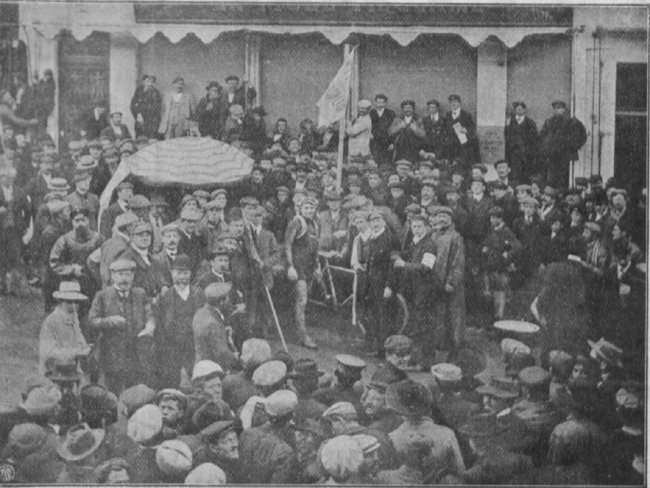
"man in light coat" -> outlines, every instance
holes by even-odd
[[[189,129],[189,120],[193,115],[195,108],[194,101],[189,93],[184,92],[185,83],[183,78],[177,76],[172,83],[173,87],[173,91],[165,96],[163,105],[161,122],[158,131],[167,139],[181,137],[187,134]]]
[[[349,136],[348,147],[348,155],[361,155],[366,156],[370,154],[370,141],[372,137],[372,122],[369,113],[372,106],[370,100],[362,100],[358,102],[358,118],[353,122],[349,122],[345,133]]]

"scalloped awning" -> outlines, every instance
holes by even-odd
[[[194,34],[206,44],[211,42],[224,32],[243,31],[260,32],[274,34],[294,34],[321,33],[333,44],[340,44],[352,34],[380,35],[389,35],[402,46],[406,46],[423,34],[451,34],[460,35],[471,47],[477,47],[486,39],[491,36],[497,37],[510,49],[530,35],[551,34],[565,34],[568,28],[555,26],[522,27],[409,26],[367,26],[271,25],[239,24],[223,25],[151,23],[142,24],[136,22],[133,4],[111,3],[90,4],[86,3],[47,4],[20,3],[20,23],[27,28],[32,28],[48,39],[53,39],[63,30],[69,30],[77,40],[83,40],[95,31],[111,33],[130,34],[141,43],[145,43],[158,33],[164,34],[173,44],[179,42],[189,34]]]

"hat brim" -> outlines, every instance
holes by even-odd
[[[295,372],[289,373],[286,377],[290,379],[299,379],[309,377],[320,377],[325,375],[326,373],[324,371],[320,370],[315,370],[317,371],[301,372]]]
[[[70,292],[65,292],[55,291],[52,297],[58,300],[71,301],[84,301],[88,300],[88,297],[80,293],[74,292],[68,291]]]
[[[101,429],[90,429],[94,436],[94,443],[92,447],[87,451],[81,454],[76,455],[71,453],[68,448],[64,441],[57,450],[57,452],[61,458],[67,461],[77,461],[83,459],[93,453],[100,446],[104,439],[105,435],[105,431]]]
[[[518,397],[519,395],[513,392],[507,392],[503,390],[499,390],[499,389],[491,385],[484,385],[476,388],[476,392],[482,395],[491,396],[496,397],[502,399],[513,399]]]

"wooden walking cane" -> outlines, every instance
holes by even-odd
[[[277,315],[273,302],[268,286],[264,286],[267,298],[272,312],[277,329],[284,349],[288,354],[289,352]]]

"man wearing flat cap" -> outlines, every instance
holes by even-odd
[[[163,135],[165,139],[170,139],[185,136],[188,132],[190,119],[195,115],[195,104],[191,95],[184,91],[185,87],[185,83],[184,79],[180,77],[176,77],[172,83],[172,92],[165,94],[162,110],[161,121],[157,131]]]
[[[199,438],[206,444],[208,449],[207,456],[207,461],[213,463],[223,469],[226,475],[226,481],[229,483],[239,483],[243,482],[243,477],[242,466],[239,460],[239,441],[236,422],[233,420],[222,420],[214,423],[199,432]]]
[[[118,144],[124,140],[132,138],[128,127],[122,123],[122,111],[116,110],[111,112],[108,126],[103,129],[100,134],[100,137],[105,137]]]
[[[229,294],[232,287],[229,283],[211,283],[204,291],[206,302],[195,314],[192,321],[192,326],[194,339],[195,361],[209,360],[218,364],[226,371],[231,371],[236,368],[238,362],[236,352],[232,338],[232,329],[228,323],[227,313],[229,301]]]
[[[587,139],[586,130],[582,122],[568,113],[566,103],[559,100],[552,103],[554,114],[545,121],[540,132],[540,141],[539,154],[540,170],[547,175],[546,183],[557,188],[565,187],[569,185],[570,162],[578,159],[578,151],[585,143]]]
[[[265,410],[269,418],[265,424],[245,430],[240,439],[240,455],[241,465],[247,467],[244,477],[244,482],[254,484],[289,484],[295,482],[299,473],[298,459],[293,440],[294,434],[289,431],[298,399],[294,392],[287,390],[279,390],[265,399]]]
[[[464,170],[466,171],[474,165],[481,162],[478,139],[476,131],[476,125],[471,115],[468,111],[461,109],[461,96],[453,94],[448,97],[450,110],[445,116],[444,120],[448,131],[448,138],[447,155],[448,159],[461,159],[464,163]]]
[[[135,137],[145,136],[148,139],[157,138],[158,129],[160,124],[162,105],[162,95],[155,85],[156,77],[145,73],[142,77],[142,84],[137,87],[131,101],[130,108],[132,114],[135,121]]]
[[[195,313],[204,305],[205,301],[203,290],[190,284],[191,271],[189,258],[184,255],[179,255],[170,266],[172,278],[172,286],[162,293],[154,306],[153,311],[157,325],[154,335],[154,341],[157,360],[158,384],[159,388],[179,388],[181,379],[181,369],[185,368],[187,374],[190,375],[195,358],[194,342],[192,328],[192,324]]]
[[[151,310],[150,302],[144,290],[133,286],[135,262],[119,259],[109,265],[113,285],[97,293],[89,313],[89,324],[92,329],[101,333],[97,346],[100,352],[99,365],[107,389],[118,395],[125,389],[136,384],[147,382],[152,383],[152,378],[148,377],[150,372],[149,365],[142,362],[150,358],[147,340],[141,346],[139,342],[153,335],[155,323]]]
[[[504,129],[505,143],[505,158],[511,166],[511,178],[516,181],[527,181],[529,176],[536,173],[538,142],[538,133],[536,123],[526,115],[527,107],[524,101],[514,101],[512,105],[514,112]]]
[[[359,101],[357,106],[358,110],[358,117],[353,121],[348,121],[346,133],[349,137],[348,142],[348,155],[359,155],[366,156],[370,154],[370,141],[372,137],[372,122],[369,113],[372,106],[371,101],[363,99]]]
[[[216,139],[220,137],[222,131],[221,120],[221,115],[223,110],[220,104],[221,102],[220,95],[221,87],[217,81],[211,81],[206,87],[207,94],[199,102],[196,109],[196,117],[198,121],[198,127],[202,136]]]
[[[423,146],[425,141],[425,132],[415,112],[416,107],[414,100],[404,100],[400,105],[402,113],[399,117],[395,117],[388,131],[390,137],[391,143],[388,149],[393,151],[391,163],[404,159],[413,162],[419,160],[419,153]]]
[[[152,240],[152,230],[151,225],[147,222],[140,221],[130,225],[130,241],[129,246],[118,258],[126,259],[136,263],[135,276],[133,286],[144,289],[147,294],[150,298],[154,298],[160,291],[164,284],[153,266],[153,257],[150,251]]]

